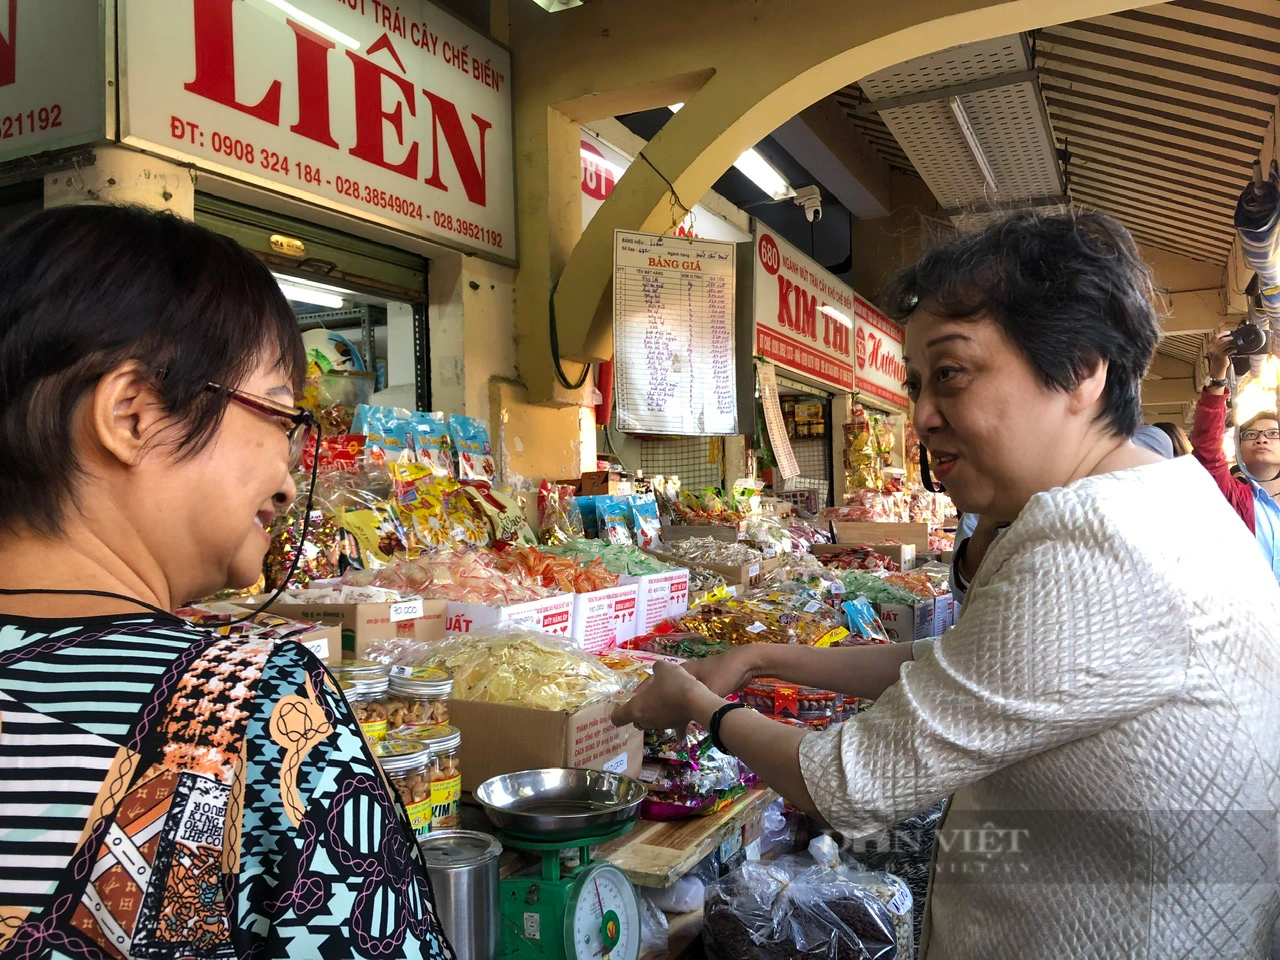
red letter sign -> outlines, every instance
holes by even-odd
[[[17,0],[8,0],[8,30],[7,39],[0,36],[0,88],[16,82],[16,58]]]

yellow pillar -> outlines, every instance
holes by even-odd
[[[528,2],[511,8],[516,70],[514,80],[521,263],[517,302],[520,375],[535,402],[564,402],[570,398],[553,377],[548,336],[553,286],[561,356],[586,363],[609,358],[612,353],[610,314],[605,299],[612,273],[612,235],[616,228],[660,231],[670,224],[670,183],[686,205],[699,199],[743,152],[800,111],[858,78],[908,59],[951,46],[1146,5],[1129,0],[932,0],[851,7],[838,0],[794,0],[748,3],[743,0],[650,0],[644,3],[593,3],[549,16]],[[579,240],[577,122],[678,102],[686,104],[645,148],[644,157],[631,166]],[[565,371],[571,379],[580,367],[570,362]]]

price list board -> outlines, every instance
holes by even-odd
[[[617,230],[615,234],[614,265],[614,386],[620,427],[625,432],[676,435],[732,435],[738,433],[735,370],[735,244]]]

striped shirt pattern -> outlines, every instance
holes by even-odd
[[[143,702],[164,669],[199,636],[180,622],[148,616],[135,619],[103,618],[99,627],[91,617],[74,626],[12,617],[0,629],[0,771],[0,888],[0,908],[33,913],[45,906],[73,853],[106,773]]]

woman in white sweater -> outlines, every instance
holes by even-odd
[[[1159,333],[1150,275],[1125,228],[1099,213],[1055,218],[1022,215],[935,250],[899,278],[888,304],[905,323],[915,428],[932,453],[934,472],[963,512],[1016,519],[976,570],[962,621],[938,641],[831,650],[758,644],[681,669],[658,666],[652,680],[615,714],[615,722],[662,728],[696,720],[782,794],[850,838],[870,833],[952,796],[938,839],[922,952],[926,960],[1263,958],[1280,905],[1277,883],[1277,814],[1280,797],[1280,588],[1213,482],[1191,457],[1166,461],[1130,442],[1141,420],[1140,385]],[[805,734],[721,699],[761,674],[877,700],[874,707],[830,732]]]

